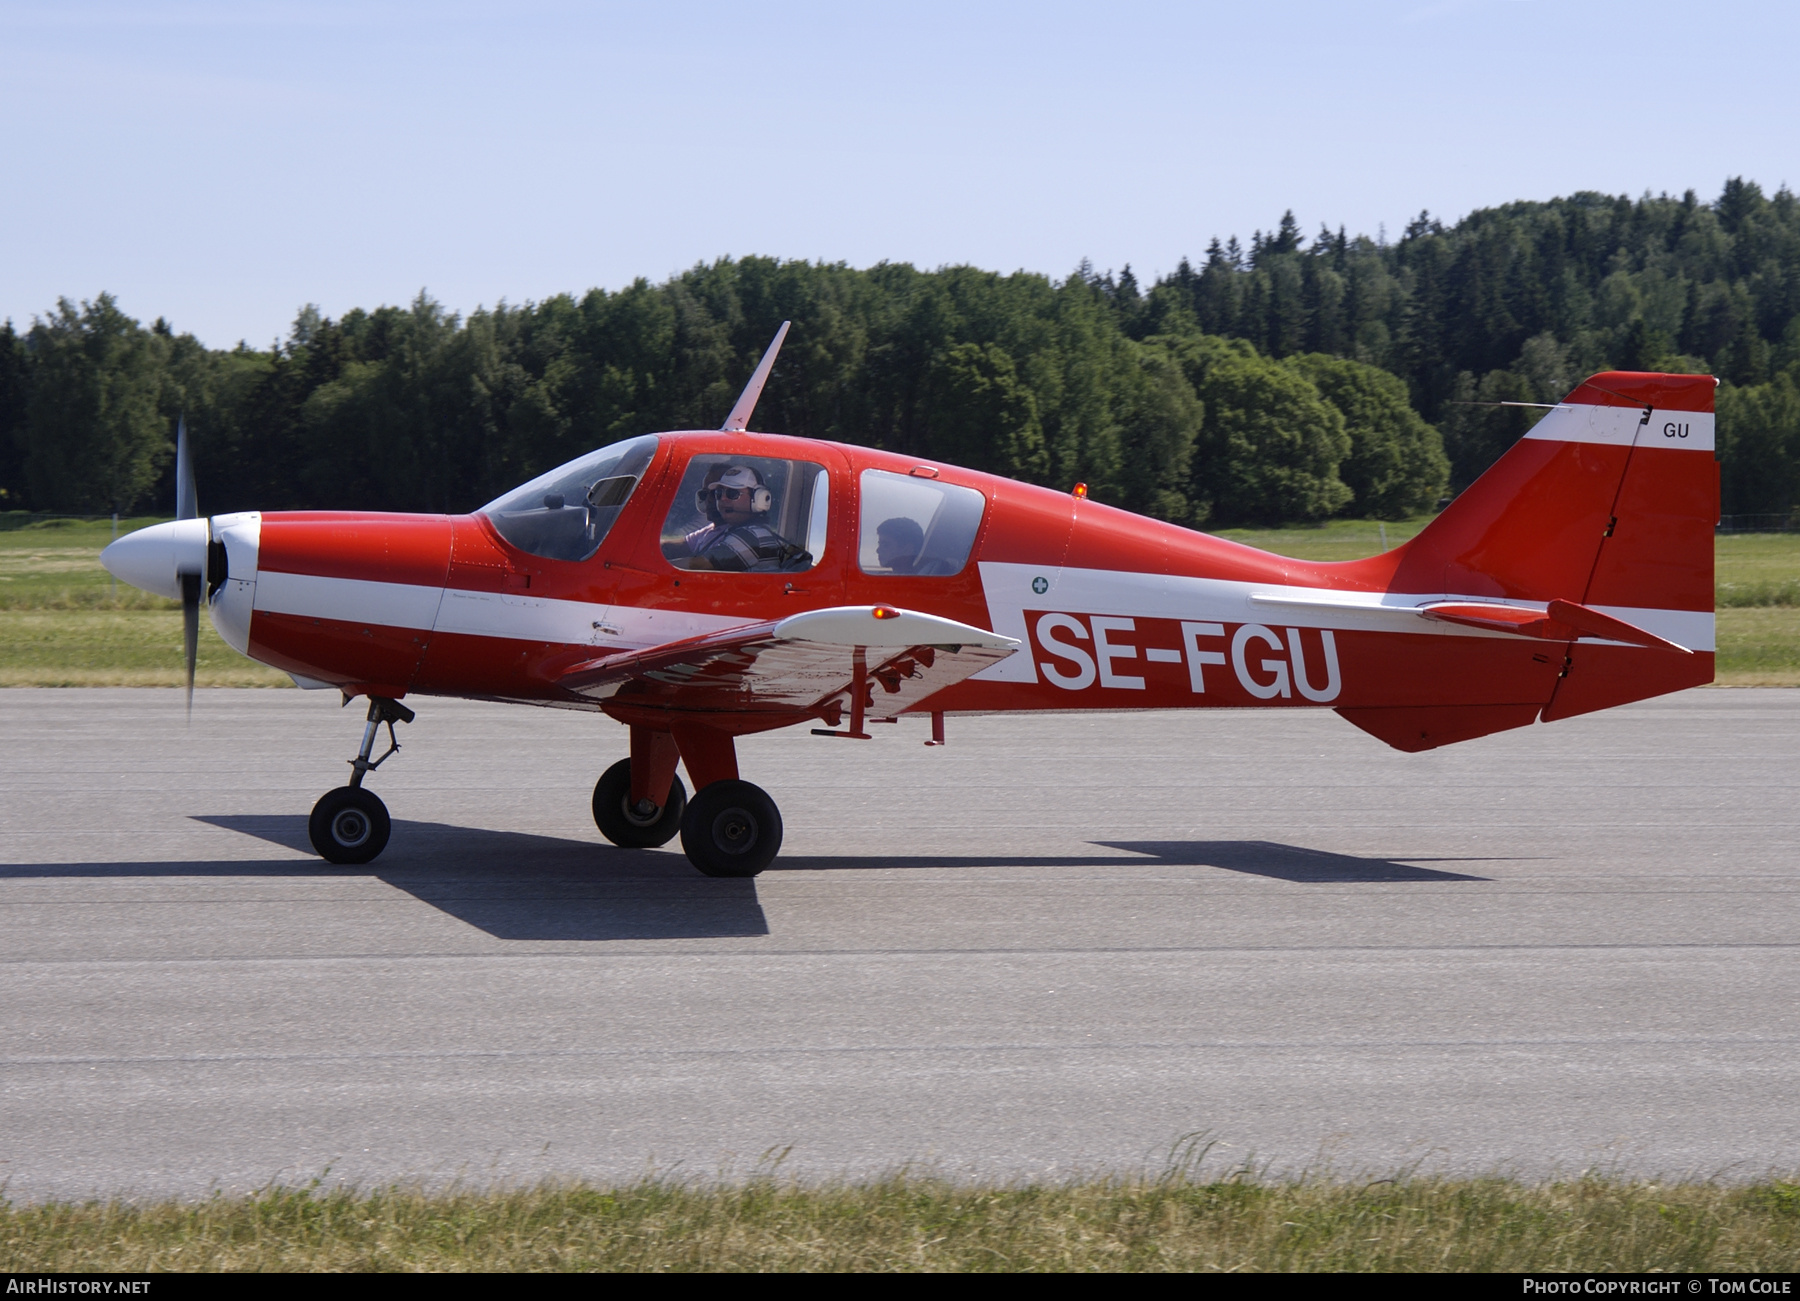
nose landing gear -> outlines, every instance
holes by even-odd
[[[337,865],[356,865],[370,862],[384,850],[391,833],[391,820],[383,802],[362,785],[365,776],[400,749],[392,725],[412,721],[416,713],[391,698],[371,697],[359,756],[349,761],[354,770],[349,784],[326,793],[315,805],[308,822],[309,839],[317,852],[327,861]],[[390,744],[380,757],[370,758],[378,731],[384,723],[388,729]]]

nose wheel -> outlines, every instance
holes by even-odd
[[[415,712],[389,698],[371,697],[362,742],[357,757],[349,761],[354,771],[349,784],[327,792],[314,806],[308,822],[309,840],[322,858],[335,865],[359,865],[373,860],[383,851],[391,835],[391,819],[383,801],[362,786],[365,776],[400,749],[392,725],[412,721]],[[390,745],[380,757],[370,758],[381,725],[387,725]]]
[[[344,786],[328,792],[315,804],[308,823],[309,838],[314,847],[326,861],[339,865],[356,865],[372,861],[385,848],[391,833],[391,820],[385,805],[374,793],[359,787]]]

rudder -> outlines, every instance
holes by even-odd
[[[1389,589],[1396,592],[1441,593],[1517,602],[1570,602],[1637,627],[1694,653],[1587,638],[1565,642],[1562,672],[1540,714],[1545,722],[1710,682],[1713,676],[1713,534],[1718,516],[1718,471],[1714,454],[1714,378],[1705,376],[1606,371],[1591,377],[1554,408],[1410,544]]]

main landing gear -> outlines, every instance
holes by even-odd
[[[327,861],[339,865],[356,865],[370,862],[384,850],[391,833],[391,820],[382,800],[361,786],[365,776],[400,749],[392,725],[412,721],[416,713],[391,698],[371,697],[359,755],[349,762],[354,769],[349,784],[325,793],[313,808],[308,825],[309,838],[316,851]],[[389,747],[377,758],[370,758],[378,731],[383,723],[388,727]]]
[[[752,783],[739,780],[723,780],[702,788],[689,803],[681,825],[682,846],[695,868],[712,877],[753,877],[765,869],[778,853],[783,836],[783,826],[779,810],[767,793]]]
[[[632,762],[628,757],[609,767],[596,784],[592,801],[593,816],[601,832],[616,845],[629,848],[654,848],[665,844],[680,831],[688,799],[685,787],[677,776],[671,775],[666,801],[660,805],[652,798],[632,799]]]
[[[713,877],[753,877],[765,869],[778,853],[783,836],[782,818],[773,800],[756,785],[738,779],[732,737],[710,728],[683,725],[665,733],[634,725],[631,729],[631,757],[612,765],[595,785],[593,813],[600,831],[615,844],[632,849],[664,845],[679,832],[684,851],[698,871]],[[684,761],[698,789],[691,799],[675,771],[678,759]]]

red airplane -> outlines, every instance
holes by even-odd
[[[618,846],[658,847],[679,833],[690,861],[708,876],[755,876],[780,850],[782,818],[766,792],[739,778],[734,737],[805,723],[821,736],[861,740],[902,714],[928,714],[939,745],[945,714],[1020,710],[1326,707],[1395,748],[1412,752],[1704,684],[1714,677],[1713,536],[1719,505],[1711,376],[1608,372],[1587,379],[1411,541],[1368,559],[1330,564],[1289,559],[1064,493],[879,450],[747,431],[750,416],[787,329],[785,322],[721,430],[648,434],[593,451],[464,516],[292,511],[198,517],[184,429],[178,440],[178,519],[124,536],[101,554],[114,576],[184,603],[190,709],[199,605],[232,647],[311,686],[370,699],[351,782],[321,797],[308,824],[313,845],[332,864],[367,863],[390,839],[388,812],[363,779],[398,748],[393,724],[413,719],[403,697],[441,695],[597,711],[630,726],[630,754],[598,778],[592,809],[601,832]]]

